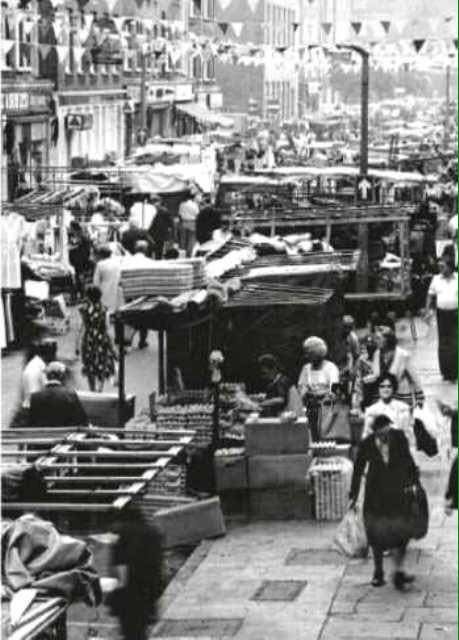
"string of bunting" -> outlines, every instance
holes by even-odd
[[[329,68],[328,57],[333,51],[333,42],[326,42],[332,34],[333,22],[321,23],[324,41],[308,45],[281,46],[235,42],[230,36],[231,32],[239,39],[247,22],[215,22],[223,37],[185,33],[183,22],[176,20],[156,19],[149,17],[111,15],[106,12],[100,20],[97,12],[78,14],[75,22],[70,20],[68,13],[55,10],[52,21],[26,9],[4,11],[10,34],[15,32],[14,26],[21,22],[25,39],[21,41],[21,47],[38,47],[42,60],[46,59],[52,50],[56,52],[59,62],[66,62],[71,50],[78,66],[85,53],[99,47],[114,52],[129,51],[130,57],[137,52],[151,53],[156,60],[168,58],[175,67],[185,55],[218,58],[221,62],[248,66],[268,64],[281,67],[287,63],[306,70],[317,69],[323,71]],[[457,52],[457,39],[453,16],[414,21],[409,24],[400,19],[395,26],[391,20],[350,21],[351,43],[368,47],[371,52],[374,65],[389,69],[407,64],[416,65],[424,53],[434,67]],[[9,54],[16,42],[13,37],[1,40],[1,50],[4,57]],[[118,0],[104,0],[111,13],[116,6]],[[358,58],[342,65],[350,69],[357,66]],[[38,27],[37,42],[32,42],[32,33]],[[148,33],[137,33],[139,23]],[[296,21],[291,27],[296,32],[300,25]],[[49,35],[51,29],[55,42],[50,42]],[[256,6],[259,0],[252,0],[251,9]],[[374,27],[376,22],[379,30],[376,35]],[[267,27],[267,23],[257,23],[262,27]],[[53,4],[58,6],[58,0],[53,0]],[[441,30],[442,37],[437,36]]]

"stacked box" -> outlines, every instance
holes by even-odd
[[[149,493],[168,496],[184,496],[186,492],[186,468],[182,465],[175,465],[171,464],[154,477],[148,488]]]
[[[157,418],[156,423],[158,429],[185,430],[191,430],[195,431],[194,443],[205,446],[211,443],[212,438],[213,424],[213,405],[209,404],[197,404],[195,405],[178,405],[168,406],[158,405],[157,410]]]
[[[312,495],[315,519],[328,521],[339,520],[343,518],[346,512],[349,499],[349,492],[352,473],[352,463],[344,458],[315,458],[312,463],[308,475],[308,480]]]
[[[311,451],[314,458],[342,457],[350,459],[351,445],[347,444],[338,444],[334,441],[323,441],[311,443]]]
[[[306,486],[306,478],[312,459],[309,449],[309,433],[307,420],[303,418],[288,422],[284,422],[275,418],[261,418],[253,413],[245,423],[246,452],[248,457],[249,505],[251,519],[270,519],[281,520],[293,518],[298,519],[306,519],[311,517],[310,501]]]

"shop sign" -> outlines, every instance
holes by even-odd
[[[93,125],[93,114],[68,114],[66,118],[66,128],[69,130],[76,130],[80,131],[92,129]]]
[[[44,94],[38,94],[22,92],[18,93],[3,93],[2,100],[2,110],[6,112],[11,111],[27,111],[31,109],[46,109],[48,106],[48,96]]]

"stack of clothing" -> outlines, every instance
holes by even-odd
[[[176,260],[173,262],[180,264],[188,264],[192,266],[193,272],[193,289],[202,289],[206,287],[207,283],[206,267],[206,263],[205,259],[201,258],[191,258],[189,259]]]
[[[121,284],[124,296],[126,301],[145,296],[153,296],[174,297],[193,289],[193,267],[191,264],[181,263],[174,261],[158,261],[152,267],[148,266],[139,268],[126,266],[123,266],[121,273]]]

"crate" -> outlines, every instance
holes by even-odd
[[[251,489],[249,493],[249,516],[251,520],[291,520],[289,519],[302,520],[311,519],[312,515],[311,502],[310,496],[307,490],[306,482],[305,480],[302,487],[281,487],[265,489]]]
[[[313,459],[308,475],[308,481],[313,503],[313,512],[316,520],[325,521],[330,521],[341,520],[344,516],[346,512],[349,500],[349,493],[352,474],[352,463],[342,458]]]
[[[119,405],[119,399],[117,394],[91,392],[89,391],[77,390],[78,396],[88,417],[90,423],[99,427],[113,428],[119,424],[119,417],[118,413]],[[123,410],[123,424],[133,417],[135,412],[135,402],[136,396],[130,393],[125,400]]]
[[[253,456],[248,459],[248,474],[250,490],[286,487],[293,487],[304,488],[306,483],[306,478],[312,459],[312,455],[308,452],[307,454],[273,455]]]
[[[252,414],[247,420],[244,426],[246,446],[246,452],[248,456],[291,454],[307,453],[309,448],[309,433],[307,418],[301,418],[289,423],[282,423],[280,419],[272,418],[261,418],[256,414]]]
[[[148,493],[167,496],[184,496],[186,492],[186,468],[182,465],[169,464],[166,468],[159,473],[155,477],[148,486]]]
[[[216,488],[219,493],[223,491],[232,490],[242,490],[248,488],[248,477],[247,460],[245,456],[245,451],[242,447],[237,449],[228,449],[221,453],[217,450],[214,456],[214,468]]]
[[[351,458],[351,445],[345,444],[338,444],[334,441],[326,441],[311,443],[311,452],[314,458],[318,458],[341,457],[349,459]]]

